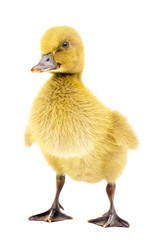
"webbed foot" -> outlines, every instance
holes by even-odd
[[[53,208],[51,207],[48,211],[29,217],[29,220],[34,221],[38,221],[53,222],[65,220],[71,219],[73,218],[64,214],[60,211],[59,207],[57,208]]]
[[[92,223],[93,223],[100,226],[105,227],[103,228],[110,227],[124,227],[128,228],[130,226],[128,222],[120,218],[115,211],[116,210],[112,211],[110,210],[101,217],[94,219],[92,219],[87,222]]]

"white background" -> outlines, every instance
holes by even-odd
[[[140,239],[144,238],[160,239],[159,227],[160,201],[159,193],[160,173],[159,163],[160,159],[160,106],[160,89],[159,85],[160,79],[160,1],[129,0],[113,1],[102,0],[96,1],[50,0],[40,1],[1,1],[0,12],[0,93],[0,142],[1,149],[0,172],[0,229],[0,239],[41,239]],[[50,76],[48,73],[40,74],[34,74],[30,72],[30,68],[37,63],[40,57],[40,38],[48,28],[56,25],[69,25],[77,29],[82,36],[85,46],[86,62],[83,77],[86,86],[91,90],[111,109],[116,109],[128,117],[129,121],[139,137],[140,145],[137,151],[130,152],[128,158],[128,164],[123,174],[117,181],[117,187],[115,199],[115,205],[119,216],[129,221],[131,225],[130,229],[112,228],[104,229],[95,225],[87,223],[88,219],[101,216],[108,210],[109,204],[105,191],[106,182],[91,184],[72,181],[68,176],[59,201],[65,209],[65,213],[72,216],[74,220],[53,223],[35,222],[30,222],[26,219],[31,215],[47,210],[52,203],[55,192],[55,173],[47,164],[38,147],[35,145],[28,149],[24,147],[23,135],[27,121],[32,102],[40,88]]]

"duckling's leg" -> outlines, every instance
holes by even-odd
[[[60,209],[61,207],[64,210],[62,206],[59,203],[59,196],[62,188],[65,182],[65,176],[61,176],[57,175],[56,178],[56,185],[57,189],[54,201],[51,207],[48,211],[42,213],[29,217],[29,220],[38,221],[52,222],[65,220],[70,219],[72,219],[72,217],[66,215],[61,212]]]
[[[126,221],[120,218],[117,214],[114,207],[114,197],[115,189],[116,185],[114,184],[107,184],[106,191],[108,195],[110,202],[110,208],[108,212],[106,213],[101,217],[94,219],[89,220],[88,222],[96,224],[103,227],[129,227],[129,223]]]

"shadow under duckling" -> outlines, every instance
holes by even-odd
[[[50,209],[43,213],[29,217],[29,220],[53,222],[72,218],[64,214],[59,209],[63,207],[59,203],[59,196],[65,181],[65,175],[69,175],[73,179],[79,181],[85,181],[91,183],[95,183],[105,179],[107,183],[106,191],[110,201],[110,210],[101,217],[94,219],[88,221],[103,227],[129,227],[129,223],[119,217],[115,210],[114,203],[115,183],[116,179],[120,176],[126,164],[128,149],[135,149],[138,144],[138,140],[126,118],[117,111],[112,111],[100,102],[84,85],[81,79],[84,63],[84,47],[80,35],[72,28],[67,26],[51,27],[44,35],[41,40],[41,51],[42,55],[39,63],[30,70],[33,72],[50,72],[52,75],[39,92],[33,104],[25,134],[25,140],[26,146],[30,146],[34,143],[38,144],[47,161],[57,173],[56,177],[57,191],[54,201]]]

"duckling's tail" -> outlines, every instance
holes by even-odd
[[[126,118],[123,116],[117,111],[113,111],[113,116],[112,114],[113,120],[112,118],[115,131],[116,138],[119,143],[121,144],[125,144],[130,149],[136,149],[138,147],[139,143],[138,139],[131,127],[128,123],[127,118]]]

